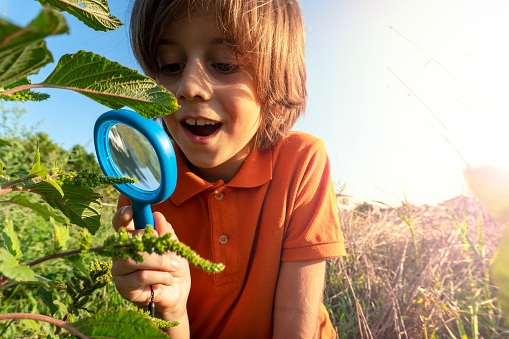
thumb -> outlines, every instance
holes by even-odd
[[[178,239],[173,228],[170,223],[168,223],[163,215],[159,212],[155,212],[153,213],[154,223],[154,228],[158,235],[162,236],[168,233],[171,233],[171,239],[173,240],[177,240],[178,242]]]

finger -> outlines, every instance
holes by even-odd
[[[114,229],[118,232],[121,227],[125,227],[128,230],[134,230],[134,224],[132,220],[133,218],[133,210],[131,206],[124,206],[117,211],[113,217],[112,222]]]
[[[130,296],[125,295],[130,300],[134,302],[142,302],[150,300],[150,285],[155,285],[172,286],[175,281],[174,277],[169,273],[167,272],[144,270],[139,270],[128,275],[113,277],[114,282],[117,289],[121,294],[130,294]]]
[[[122,259],[114,259],[112,263],[111,274],[115,276],[120,276],[127,275],[139,270],[153,270],[169,272],[174,272],[182,267],[181,258],[173,253],[167,252],[167,254],[161,255],[153,253],[150,254],[146,253],[140,253],[144,261],[142,262],[135,262],[132,258]]]
[[[168,233],[171,233],[171,239],[173,240],[177,240],[178,242],[178,239],[173,228],[170,223],[168,223],[163,215],[159,212],[154,212],[153,215],[155,227],[154,227],[156,232],[160,235],[164,235]]]

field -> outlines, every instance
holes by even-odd
[[[363,203],[354,208],[347,208],[345,198],[338,197],[339,214],[346,241],[348,257],[329,260],[325,301],[340,338],[509,338],[509,327],[504,327],[503,319],[496,299],[496,291],[489,278],[489,263],[495,252],[497,241],[505,225],[494,222],[476,200],[470,197],[457,197],[438,206],[413,206],[406,203],[397,210]],[[47,229],[50,225],[37,216],[17,207],[4,207],[0,212],[0,221],[3,225],[6,219],[14,220],[28,259],[40,257],[47,251],[52,235]],[[27,312],[48,314],[48,310],[39,300],[37,288],[18,286],[1,290],[0,308],[3,312]],[[92,312],[128,307],[128,303],[122,300],[111,285],[95,292],[86,307]],[[0,337],[27,337],[29,332],[21,333],[33,326],[41,326],[52,334],[51,326],[26,322],[0,323]],[[39,266],[38,274],[44,275],[55,271],[53,278],[64,278],[72,273],[72,264],[63,260],[55,260]],[[113,231],[107,224],[112,217],[114,199],[110,197],[104,210],[102,229],[98,233],[101,239],[93,239],[96,245]],[[53,298],[71,304],[64,288],[54,290]],[[71,232],[71,243],[79,238],[79,232]],[[60,309],[54,316],[62,318]]]
[[[405,203],[397,209],[383,208],[364,203],[353,209],[345,207],[346,199],[339,197],[340,218],[346,241],[347,257],[333,260],[329,262],[325,301],[330,311],[331,318],[339,333],[339,338],[509,338],[509,327],[505,326],[496,298],[496,290],[489,278],[489,263],[495,252],[504,225],[493,220],[473,197],[456,197],[437,206],[415,206]]]

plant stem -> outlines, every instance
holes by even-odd
[[[63,257],[82,253],[82,249],[74,249],[76,250],[72,250],[55,254],[50,254],[35,260],[27,264],[26,266],[31,267],[46,261],[53,259],[59,258],[63,258]],[[105,246],[100,246],[98,247],[92,248],[87,252],[97,252],[101,251],[105,249]],[[10,279],[8,277],[0,276],[0,286],[1,286]],[[116,245],[112,245],[112,247],[121,247],[117,245]],[[5,288],[5,286],[3,286],[0,290]]]
[[[53,259],[59,258],[63,258],[63,257],[82,253],[82,249],[74,249],[76,250],[72,250],[55,254],[50,254],[35,260],[27,264],[28,267],[31,267],[46,261]],[[88,252],[97,252],[101,251],[105,249],[105,246],[98,246],[100,247],[90,248]]]
[[[54,87],[50,85],[36,84],[28,84],[26,85],[18,86],[2,92],[2,94],[7,95],[11,95],[18,92],[25,90],[29,90],[30,89],[35,88]]]
[[[86,287],[84,287],[80,292],[73,302],[72,305],[73,306],[77,303],[86,289]],[[60,333],[61,329],[61,327],[57,328],[54,334],[54,335],[58,335]],[[67,315],[66,313],[62,321],[64,321],[64,323],[67,319]]]
[[[0,320],[17,319],[29,319],[33,320],[46,322],[65,329],[69,332],[81,338],[86,339],[90,338],[80,332],[70,324],[61,320],[56,319],[48,316],[38,314],[22,313],[9,313],[7,314],[0,314]]]

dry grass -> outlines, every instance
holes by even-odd
[[[494,294],[495,290],[489,279],[489,261],[493,256],[504,225],[493,221],[474,198],[460,197],[446,202],[440,206],[413,206],[405,204],[397,210],[363,207],[352,210],[340,209],[340,217],[345,238],[348,256],[330,261],[326,297],[334,325],[338,328],[339,338],[494,338],[509,337],[509,328],[503,326],[503,319]]]

